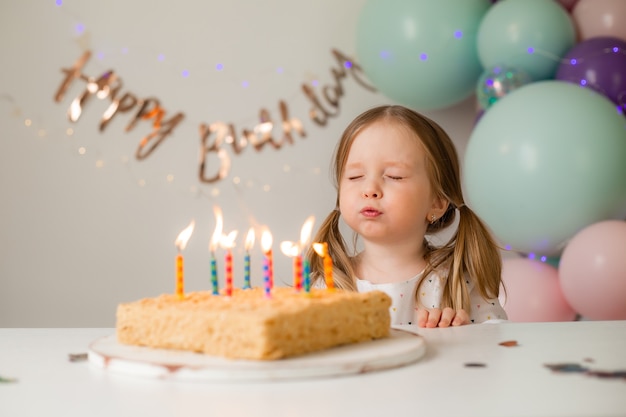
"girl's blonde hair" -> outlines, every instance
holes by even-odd
[[[336,208],[327,216],[314,238],[314,242],[327,242],[334,267],[333,277],[336,287],[356,291],[355,274],[351,256],[348,252],[346,243],[340,231],[339,195],[341,191],[339,186],[351,145],[358,134],[366,127],[378,121],[396,122],[415,134],[416,140],[420,140],[426,152],[426,167],[431,187],[435,196],[443,198],[449,202],[447,210],[443,216],[427,227],[427,234],[433,234],[446,228],[454,222],[457,209],[460,215],[457,229],[448,242],[437,248],[424,239],[426,267],[422,279],[434,270],[448,270],[447,284],[444,290],[441,308],[450,307],[456,310],[463,309],[469,313],[471,309],[468,290],[465,280],[470,276],[475,281],[482,296],[487,299],[497,297],[500,291],[502,263],[499,249],[485,224],[465,203],[463,199],[458,156],[454,145],[447,133],[434,121],[408,108],[393,105],[373,108],[361,114],[347,126],[335,150],[332,175],[337,194]],[[323,263],[321,258],[310,248],[306,255],[310,263],[312,283],[323,278]],[[354,235],[353,248],[358,236]]]

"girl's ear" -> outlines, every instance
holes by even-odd
[[[435,197],[432,204],[431,209],[428,214],[427,221],[431,223],[440,218],[444,215],[448,208],[450,203],[446,198],[442,197]]]

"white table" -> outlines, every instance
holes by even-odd
[[[108,416],[243,416],[311,416],[320,417],[381,416],[626,416],[626,379],[604,378],[577,373],[558,373],[546,368],[545,364],[576,363],[598,371],[626,370],[626,321],[598,322],[585,321],[561,323],[511,323],[475,325],[445,329],[421,329],[405,326],[426,338],[427,354],[418,362],[401,368],[357,375],[292,381],[219,383],[213,382],[174,382],[116,374],[95,367],[87,362],[70,362],[67,354],[85,352],[91,341],[114,333],[114,329],[0,329],[0,376],[18,378],[16,383],[0,383],[0,416]],[[516,339],[518,347],[502,347],[499,342]],[[469,362],[484,363],[486,367],[466,367]]]

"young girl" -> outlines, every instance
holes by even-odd
[[[422,327],[447,327],[508,318],[498,300],[501,278],[501,259],[499,250],[483,222],[465,205],[462,193],[458,157],[453,143],[443,129],[433,121],[409,109],[399,106],[382,106],[364,112],[346,128],[335,151],[334,177],[337,194],[336,207],[323,222],[313,241],[327,242],[334,265],[334,278],[336,287],[360,292],[378,289],[390,295],[393,301],[390,309],[392,324],[416,324]],[[449,227],[454,221],[458,209],[459,215],[458,228],[446,244],[437,248],[424,237]],[[311,267],[312,285],[323,286],[323,264],[321,258],[310,249],[307,254]],[[354,231],[353,250],[349,251],[340,231],[340,217]],[[358,236],[362,238],[362,250],[356,253]]]

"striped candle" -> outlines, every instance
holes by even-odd
[[[310,292],[310,265],[308,259],[304,258],[303,261],[302,285],[305,292]]]
[[[187,243],[193,232],[195,226],[195,222],[192,218],[192,220],[188,226],[180,232],[175,241],[175,245],[178,251],[176,259],[176,288],[175,292],[178,299],[180,300],[184,299],[184,284],[183,261],[182,251],[185,249]]]
[[[211,252],[211,277],[212,291],[213,295],[219,295],[219,287],[217,273],[217,264],[214,252]]]
[[[271,292],[273,283],[272,272],[272,247],[273,239],[271,234],[268,230],[264,230],[261,237],[261,247],[264,254],[263,261],[263,279],[266,298],[271,298]]]
[[[303,271],[302,258],[299,254],[293,257],[293,283],[295,291],[302,291],[302,273]]]
[[[250,251],[254,245],[255,239],[255,233],[254,228],[250,227],[246,236],[245,243],[244,268],[244,284],[243,289],[251,289],[250,272]]]
[[[184,286],[183,263],[183,256],[179,253],[176,258],[176,294],[179,300],[184,298]]]
[[[263,258],[263,277],[265,296],[268,298],[272,297],[271,296],[270,275],[269,258],[266,254]]]
[[[247,250],[244,256],[244,284],[243,288],[245,289],[249,289],[251,288],[250,275],[250,255],[248,251]]]
[[[233,286],[233,260],[232,251],[228,248],[225,255],[225,291],[227,296],[232,296]]]

